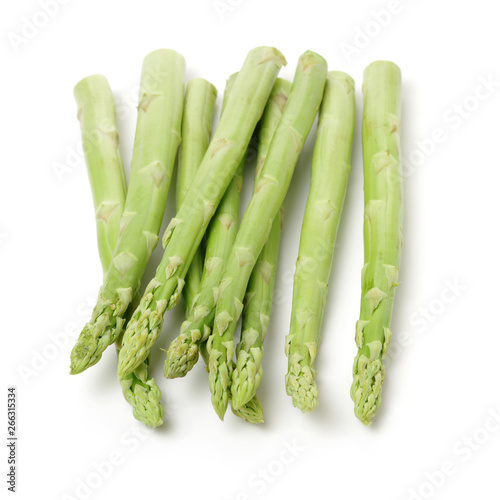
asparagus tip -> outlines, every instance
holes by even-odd
[[[119,323],[106,306],[102,308],[99,304],[95,307],[101,311],[93,317],[83,328],[75,345],[72,350],[71,355],[70,374],[77,374],[96,364],[100,360],[105,349],[115,341],[116,337],[120,334],[121,328]]]
[[[228,404],[228,400],[227,393],[225,392],[219,395],[212,395],[212,404],[215,411],[219,417],[221,421],[224,421],[224,416],[226,412]]]
[[[288,395],[292,397],[292,402],[294,406],[298,408],[303,412],[311,412],[318,406],[318,389],[309,367],[305,366],[301,372],[297,375],[288,373],[286,377],[286,390]]]
[[[215,410],[221,421],[224,421],[224,417],[227,409],[228,403],[228,401],[219,400],[215,401],[212,398],[212,403]]]
[[[73,375],[81,373],[98,362],[101,357],[101,353],[96,352],[95,342],[90,343],[84,342],[80,339],[79,339],[74,347],[73,347],[70,358],[70,374]]]
[[[257,372],[254,365],[248,369],[239,370],[237,367],[233,372],[233,380],[231,388],[232,398],[232,404],[235,409],[240,409],[249,402],[253,398],[262,377],[262,368]]]
[[[186,336],[181,335],[172,341],[167,351],[167,356],[164,365],[164,374],[165,378],[170,379],[183,377],[193,368],[197,361],[199,356],[198,345],[187,342]]]
[[[234,415],[240,418],[249,423],[256,424],[263,424],[264,422],[262,406],[256,395],[250,401],[236,409],[232,404],[231,408]]]
[[[161,394],[160,390],[156,384],[154,379],[150,379],[145,382],[141,382],[133,373],[126,378],[121,380],[122,390],[126,400],[133,408],[133,414],[136,419],[142,422],[149,427],[159,427],[163,422],[164,411],[161,402]]]
[[[364,425],[369,425],[376,413],[381,402],[381,392],[385,374],[385,369],[380,354],[367,356],[363,352],[356,357],[353,372],[353,383],[351,387],[351,397],[355,404],[355,415]]]

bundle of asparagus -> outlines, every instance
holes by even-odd
[[[149,53],[143,64],[136,131],[128,189],[120,153],[113,96],[107,80],[98,74],[84,79],[74,87],[89,177],[94,200],[98,246],[104,277],[96,305],[71,354],[71,374],[79,373],[98,362],[107,346],[115,342],[118,354],[118,380],[136,418],[149,426],[161,426],[164,414],[160,391],[150,373],[150,350],[162,331],[164,311],[175,306],[182,293],[186,316],[179,335],[170,343],[164,366],[165,378],[184,377],[202,355],[207,366],[209,386],[215,411],[223,420],[229,402],[235,415],[251,423],[263,422],[263,410],[256,393],[263,376],[264,341],[270,321],[283,215],[283,203],[299,156],[319,109],[319,120],[312,163],[311,184],[303,221],[294,283],[290,330],[285,342],[288,365],[286,389],[294,405],[304,411],[311,411],[319,404],[314,363],[317,356],[333,252],[347,186],[354,129],[354,81],[343,72],[327,72],[327,64],[320,55],[307,51],[299,59],[292,84],[276,76],[286,61],[277,48],[261,47],[250,51],[240,71],[227,80],[219,123],[212,137],[212,123],[217,91],[206,79],[191,79],[184,94],[184,60],[179,53],[164,49]],[[399,69],[392,63],[379,61],[366,68],[364,86],[363,143],[365,187],[365,261],[360,319],[355,330],[359,351],[354,364],[354,381],[351,391],[357,418],[369,425],[379,405],[384,372],[382,360],[389,346],[392,307],[400,260],[401,182],[399,135],[401,82]],[[177,210],[163,237],[164,255],[154,276],[141,295],[140,282],[157,241],[179,144],[176,198]],[[253,135],[257,136],[258,150],[252,197],[239,224],[240,195],[247,148]],[[236,325],[242,317],[240,341],[235,340]]]
[[[194,79],[189,82],[186,91],[182,129],[183,140],[180,155],[178,174],[176,203],[178,209],[184,200],[186,192],[193,181],[198,167],[202,160],[210,142],[212,118],[217,91],[214,86],[204,79]],[[245,162],[242,162],[222,199],[211,223],[215,226],[213,232],[209,228],[208,233],[213,235],[207,243],[206,256],[205,262],[215,258],[213,254],[213,247],[218,248],[217,244],[211,244],[212,240],[216,242],[220,239],[224,240],[224,235],[233,232],[229,228],[237,226],[238,216],[239,194],[241,190],[242,170]],[[186,312],[190,315],[198,304],[206,274],[203,274],[204,256],[201,247],[197,252],[186,275],[183,291]],[[258,400],[254,400],[234,414],[251,423],[261,423],[263,419],[262,408]],[[229,93],[229,89],[234,82],[236,74],[229,78],[225,94],[225,98]],[[234,218],[230,213],[226,213],[226,208],[236,210]],[[206,350],[202,349],[202,357],[207,361],[207,355]],[[165,372],[168,371],[166,362]]]
[[[205,262],[202,277],[198,287],[198,293],[190,303],[186,320],[181,327],[181,333],[170,345],[164,367],[165,378],[173,378],[185,376],[197,361],[199,346],[207,340],[213,324],[218,287],[223,273],[224,266],[235,239],[239,223],[239,214],[240,194],[242,187],[242,176],[246,160],[244,155],[207,229],[207,242]],[[224,113],[228,98],[237,76],[235,73],[227,81],[222,108]]]

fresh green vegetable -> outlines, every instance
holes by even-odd
[[[168,349],[164,367],[165,378],[184,377],[198,361],[198,347],[201,343],[206,341],[213,325],[215,313],[215,303],[218,292],[218,287],[223,274],[224,264],[227,260],[238,231],[240,195],[242,184],[242,176],[245,164],[245,156],[239,166],[236,173],[228,187],[211,221],[207,231],[207,240],[205,264],[197,297],[193,300],[186,321],[182,324],[180,335],[173,340]],[[231,90],[238,74],[233,74],[227,81],[222,108],[223,113]]]
[[[282,220],[282,209],[275,218],[268,239],[261,252],[251,275],[246,292],[245,300],[246,304],[242,316],[242,329],[241,338],[236,348],[236,367],[233,371],[231,392],[232,396],[231,404],[233,409],[238,408],[246,403],[254,396],[262,378],[263,369],[261,363],[264,345],[264,341],[269,323],[274,289],[275,273],[278,259]],[[278,78],[275,84],[259,126],[259,136],[257,165],[254,184],[254,191],[259,184],[260,176],[272,138],[280,120],[290,92],[291,85],[289,81]]]
[[[197,78],[190,81],[186,88],[182,126],[182,140],[180,150],[180,159],[177,174],[176,204],[178,211],[183,202],[209,144],[212,130],[212,120],[217,92],[216,88],[206,80]],[[200,246],[197,251],[186,275],[183,293],[185,303],[192,303],[195,297],[199,292],[203,270],[203,252]]]
[[[344,73],[335,71],[328,73],[323,99],[320,110],[318,127],[312,163],[311,183],[302,226],[299,250],[294,280],[290,333],[287,337],[285,351],[288,357],[288,372],[286,376],[286,391],[292,398],[293,404],[304,412],[313,410],[318,405],[318,393],[314,363],[318,350],[321,334],[321,327],[336,236],[342,211],[350,169],[350,160],[354,129],[355,109],[354,83],[351,77]]]
[[[165,310],[175,305],[184,284],[184,278],[209,223],[238,166],[242,160],[256,125],[261,116],[279,70],[286,62],[283,56],[276,48],[261,47],[251,50],[236,80],[224,113],[217,128],[195,178],[186,195],[186,199],[166,230],[163,240],[165,252],[156,274],[148,287],[125,332],[123,346],[119,358],[118,373],[120,379],[134,370],[147,356],[152,345],[160,334]]]
[[[365,205],[364,222],[364,240],[365,262],[362,273],[362,288],[360,318],[356,325],[356,343],[359,349],[354,362],[351,396],[355,404],[355,415],[366,425],[370,424],[380,404],[385,371],[383,359],[389,348],[391,333],[390,327],[395,288],[398,284],[402,239],[402,166],[400,148],[401,88],[401,71],[393,62],[378,61],[371,64],[365,69],[363,86],[364,104],[362,130]]]
[[[231,406],[232,411],[234,415],[244,420],[249,423],[255,424],[259,424],[264,423],[263,413],[263,409],[261,404],[259,400],[255,394],[254,394],[252,398],[248,401],[242,405],[237,408]]]
[[[104,274],[106,273],[119,233],[121,216],[125,205],[126,189],[126,182],[122,160],[118,145],[119,141],[116,123],[116,114],[114,101],[111,89],[105,77],[100,75],[93,75],[82,80],[75,86],[74,94],[78,109],[78,118],[80,122],[84,154],[94,202],[99,253]]]
[[[88,174],[96,210],[97,235],[100,258],[105,273],[111,261],[112,251],[118,239],[121,217],[126,196],[126,188],[125,177],[118,146],[118,135],[116,131],[116,116],[113,97],[107,80],[99,74],[83,79],[78,85],[76,92],[83,137]],[[161,394],[154,380],[150,378],[148,373],[149,359],[147,360],[125,379],[121,381],[122,391],[127,401],[132,405],[134,416],[147,425],[154,426],[161,425],[163,416],[163,408],[160,401]],[[103,139],[102,130],[112,134],[112,142],[107,134]],[[103,217],[104,212],[107,216]]]
[[[277,129],[274,135],[255,191],[245,213],[232,250],[225,268],[217,304],[213,332],[209,339],[209,383],[212,395],[212,403],[218,415],[222,420],[228,404],[232,372],[232,359],[234,351],[234,331],[243,308],[243,300],[250,276],[260,253],[269,235],[270,230],[288,189],[297,159],[309,132],[320,105],[328,67],[322,57],[312,52],[308,51],[300,57],[290,95]]]
[[[150,357],[148,356],[135,370],[120,381],[122,392],[126,400],[133,407],[133,414],[135,418],[150,427],[156,427],[162,425],[163,421],[164,411],[161,401],[161,393],[154,379],[150,377],[149,371]],[[138,304],[139,298],[137,294],[129,307],[126,314],[126,320],[132,314],[134,306]],[[116,342],[117,354],[119,354],[123,331],[123,329]]]
[[[142,71],[137,123],[129,186],[123,214],[121,218],[119,238],[90,320],[84,328],[71,354],[71,373],[76,374],[97,363],[106,347],[115,341],[124,325],[124,315],[139,285],[148,260],[158,241],[158,234],[163,216],[175,158],[180,140],[184,87],[185,62],[181,55],[171,50],[161,49],[151,53],[145,58]]]

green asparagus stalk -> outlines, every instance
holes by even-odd
[[[207,240],[205,264],[198,296],[193,301],[187,317],[181,327],[181,334],[173,340],[168,349],[164,367],[164,373],[166,378],[184,377],[198,361],[198,346],[207,339],[212,327],[215,313],[215,303],[224,267],[235,239],[238,228],[240,196],[242,185],[242,177],[245,161],[244,156],[211,221],[207,231]],[[222,108],[222,114],[225,109],[229,95],[238,74],[233,74],[227,81]]]
[[[125,176],[118,145],[118,135],[116,131],[116,116],[113,97],[108,82],[103,76],[95,75],[86,78],[78,84],[76,93],[82,131],[88,175],[96,209],[96,221],[99,253],[104,273],[108,269],[114,248],[118,239],[121,217],[124,207],[126,195]],[[160,401],[161,394],[154,380],[149,377],[148,368],[149,360],[147,360],[125,380],[121,381],[122,391],[127,401],[132,405],[134,416],[147,425],[154,426],[161,425],[163,416],[163,408]],[[112,140],[108,134],[102,140],[102,131],[111,132]],[[104,212],[107,216],[103,217]]]
[[[149,355],[132,373],[120,381],[122,392],[126,400],[133,407],[133,414],[135,418],[150,427],[159,427],[163,422],[164,410],[161,401],[161,392],[154,379],[150,377],[149,371],[150,361]],[[126,313],[126,320],[128,320],[139,300],[139,295],[136,294]],[[118,356],[121,346],[123,330],[115,342]]]
[[[314,410],[318,403],[318,393],[314,363],[317,353],[321,335],[321,327],[335,242],[345,196],[350,169],[350,159],[354,129],[355,111],[354,82],[346,73],[329,71],[319,115],[319,121],[312,163],[311,183],[302,226],[298,258],[295,270],[290,332],[287,336],[285,351],[288,357],[288,372],[286,376],[286,393],[291,396],[294,405],[305,412]]]
[[[84,154],[93,197],[95,213],[99,254],[104,273],[106,273],[119,234],[120,220],[125,205],[126,189],[126,182],[122,160],[118,144],[119,140],[116,124],[116,112],[112,92],[105,77],[100,75],[93,75],[82,80],[75,86],[74,93],[78,108],[78,118],[80,122]]]
[[[277,129],[273,137],[257,186],[245,213],[222,278],[220,286],[221,293],[218,298],[213,331],[209,339],[209,383],[212,396],[212,405],[222,420],[228,405],[232,371],[232,359],[234,351],[234,331],[243,308],[243,300],[250,276],[260,253],[269,235],[272,225],[287,192],[296,162],[309,132],[320,105],[328,67],[322,57],[312,52],[308,51],[300,57],[290,95]]]
[[[249,423],[256,424],[264,423],[263,412],[262,405],[255,394],[248,402],[238,408],[232,407],[233,414],[238,417]],[[209,356],[207,349],[207,343],[206,341],[199,344],[199,351],[206,365],[208,366]],[[234,368],[234,362],[233,364],[233,370]],[[206,369],[208,372],[208,367]]]
[[[184,278],[209,223],[221,199],[243,158],[256,125],[261,116],[279,70],[286,62],[283,56],[276,48],[260,47],[250,52],[236,80],[224,113],[217,128],[195,178],[186,195],[186,199],[166,230],[163,240],[165,252],[156,274],[148,286],[139,306],[134,313],[125,333],[123,347],[120,353],[118,369],[119,379],[123,377],[134,370],[147,356],[152,345],[160,335],[165,309],[174,307],[184,284]]]
[[[383,359],[389,348],[391,333],[390,327],[395,287],[399,284],[398,279],[402,242],[402,168],[400,148],[401,88],[401,71],[393,62],[378,61],[371,64],[365,69],[363,86],[364,104],[362,130],[365,205],[364,222],[364,242],[365,262],[362,273],[362,288],[360,318],[356,325],[356,341],[358,353],[354,361],[351,396],[355,404],[355,415],[366,425],[370,424],[380,404],[385,371]]]
[[[129,186],[123,214],[120,223],[120,235],[90,320],[84,328],[71,354],[71,374],[79,373],[98,362],[104,350],[115,341],[124,325],[124,315],[134,295],[139,287],[141,278],[148,260],[158,241],[158,233],[161,225],[177,149],[179,145],[183,103],[185,62],[181,55],[171,50],[162,49],[152,52],[145,58],[142,71],[137,123]]]
[[[273,296],[276,267],[278,258],[283,209],[275,218],[268,239],[260,254],[250,278],[245,297],[245,306],[242,316],[242,329],[241,338],[236,348],[236,367],[233,371],[231,392],[232,396],[231,404],[233,411],[245,404],[254,396],[262,378],[263,369],[261,363],[263,352],[263,345],[269,323]],[[254,184],[254,192],[258,185],[262,169],[272,138],[280,120],[290,92],[291,85],[289,81],[278,78],[274,86],[259,127],[259,136],[257,165]]]
[[[186,88],[182,126],[182,141],[180,149],[180,158],[177,174],[176,199],[177,211],[182,204],[210,142],[212,127],[212,120],[217,92],[216,88],[206,80],[197,78],[190,81]],[[199,247],[186,275],[183,291],[184,300],[186,304],[193,302],[195,297],[199,292],[203,270],[203,250]]]

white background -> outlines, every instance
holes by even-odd
[[[18,499],[119,498],[203,498],[207,500],[333,498],[384,500],[430,498],[446,499],[497,498],[500,428],[489,416],[500,411],[498,355],[499,351],[498,222],[500,79],[498,14],[492,1],[319,1],[221,0],[228,7],[220,16],[212,1],[135,1],[69,0],[21,45],[12,42],[28,21],[44,22],[39,0],[1,2],[1,104],[0,255],[4,385],[17,385],[19,418]],[[276,45],[290,62],[280,75],[291,79],[298,56],[308,48],[325,56],[330,68],[349,72],[357,84],[357,116],[362,116],[361,82],[363,68],[374,59],[390,59],[400,65],[403,75],[403,106],[402,143],[405,159],[405,245],[393,324],[394,335],[381,409],[375,423],[367,429],[355,419],[349,393],[355,345],[353,332],[359,308],[363,210],[360,128],[358,119],[347,199],[332,270],[321,348],[317,361],[320,404],[313,414],[301,414],[284,391],[286,360],[283,349],[291,308],[291,285],[308,185],[313,142],[309,140],[299,161],[287,198],[275,305],[264,357],[265,376],[258,393],[265,410],[266,425],[252,427],[229,414],[222,423],[211,407],[206,375],[200,363],[186,378],[167,382],[162,375],[163,349],[177,333],[183,313],[181,306],[167,314],[164,331],[153,352],[154,374],[162,390],[167,416],[165,426],[148,434],[132,416],[115,377],[115,350],[109,348],[98,365],[78,376],[68,376],[70,349],[88,315],[101,281],[91,197],[84,164],[78,152],[80,137],[72,88],[80,78],[98,72],[107,76],[120,104],[121,147],[128,173],[135,125],[135,100],[143,57],[150,51],[165,46],[179,51],[187,58],[187,78],[206,77],[222,91],[226,77],[239,69],[249,49],[259,45]],[[121,457],[106,478],[96,474],[96,464]],[[165,223],[173,216],[174,196],[171,188]],[[147,275],[151,276],[162,252],[157,248]],[[351,44],[358,52],[346,57],[344,44]],[[288,446],[297,447],[296,455],[282,452]],[[76,486],[90,480],[90,492]],[[489,92],[480,81],[493,81]],[[246,182],[245,202],[252,187]],[[54,346],[55,333],[63,346]],[[377,16],[391,7],[393,14]]]

